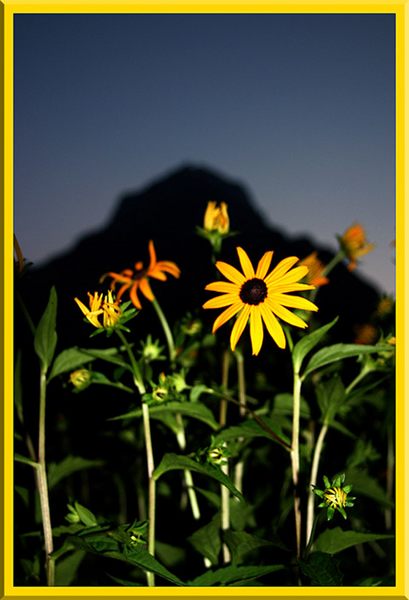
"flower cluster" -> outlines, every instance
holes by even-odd
[[[131,302],[128,302],[121,306],[118,298],[114,299],[113,293],[109,290],[106,294],[95,292],[92,294],[88,291],[89,304],[89,308],[81,301],[76,296],[75,301],[86,318],[97,330],[93,335],[105,331],[110,335],[116,328],[130,331],[123,325],[136,315],[136,310],[132,308],[128,308]]]

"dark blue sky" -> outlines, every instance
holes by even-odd
[[[336,250],[335,236],[357,219],[366,227],[369,239],[378,245],[375,251],[363,259],[359,272],[388,292],[393,292],[395,273],[391,243],[395,235],[395,21],[392,15],[15,15],[15,230],[27,258],[37,263],[58,252],[67,250],[79,236],[102,225],[110,216],[121,193],[139,189],[186,162],[209,167],[245,185],[268,220],[292,235],[311,235],[320,243]]]

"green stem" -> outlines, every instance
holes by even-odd
[[[139,367],[131,348],[126,338],[120,329],[116,329],[116,332],[127,352],[130,362],[132,368],[133,374],[134,383],[138,390],[141,395],[145,393],[146,389],[143,381]]]
[[[244,359],[242,354],[239,350],[235,350],[235,354],[237,366],[238,384],[238,398],[240,403],[240,407],[239,409],[242,420],[246,414],[246,386],[244,366]],[[242,492],[243,484],[244,463],[242,459],[236,464],[235,471],[235,485],[240,492]],[[239,442],[243,442],[243,438],[239,438]]]
[[[148,517],[149,521],[148,540],[148,551],[153,557],[155,553],[155,530],[156,508],[156,483],[153,477],[154,466],[154,462],[152,442],[150,425],[149,408],[147,404],[143,401],[142,406],[142,410],[144,431],[149,485],[148,490]],[[152,572],[146,571],[148,587],[151,587],[155,585],[155,577]]]
[[[292,476],[294,491],[294,508],[295,526],[296,538],[297,558],[300,558],[301,542],[301,511],[299,489],[299,439],[300,417],[301,386],[302,384],[301,379],[298,372],[294,372],[293,397],[293,412],[292,435],[291,463],[292,469]]]
[[[200,509],[198,503],[192,475],[189,469],[184,469],[184,475],[186,487],[191,507],[193,516],[197,520],[201,518]],[[175,415],[179,430],[177,435],[177,439],[179,447],[183,452],[186,447],[186,439],[184,426],[182,416],[178,413]]]
[[[328,430],[328,426],[325,422],[321,428],[320,432],[318,436],[314,451],[309,486],[307,509],[306,541],[311,540],[314,518],[314,505],[315,495],[313,491],[313,488],[316,484],[320,459],[323,447],[324,440]]]
[[[37,483],[39,494],[43,526],[44,540],[46,558],[45,567],[46,565],[47,583],[50,587],[54,585],[54,561],[49,557],[53,550],[53,542],[49,500],[47,479],[45,451],[45,432],[46,410],[46,369],[42,368],[40,378],[40,398],[39,421],[38,454]]]
[[[221,527],[222,531],[227,531],[230,526],[230,496],[228,488],[222,485],[220,489],[221,491]],[[223,352],[222,367],[222,377],[221,386],[223,391],[226,391],[228,387],[228,382],[230,362],[230,354],[229,349]],[[222,398],[220,406],[220,424],[222,428],[226,425],[227,399]],[[222,547],[223,560],[224,564],[230,563],[231,557],[228,546],[224,543]],[[223,472],[228,476],[229,468],[228,461],[222,468]],[[225,402],[223,406],[221,404]]]
[[[174,341],[173,336],[166,318],[156,298],[152,302],[154,308],[157,314],[163,329],[166,339],[168,347],[169,357],[171,365],[173,365],[176,357]]]

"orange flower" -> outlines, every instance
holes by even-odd
[[[168,261],[157,261],[155,248],[152,240],[149,240],[149,248],[150,262],[148,267],[144,268],[143,263],[139,261],[135,263],[134,270],[130,269],[125,269],[119,273],[111,272],[106,273],[101,279],[101,281],[107,276],[112,278],[111,289],[114,289],[117,284],[121,284],[117,294],[117,299],[120,300],[125,291],[129,290],[129,295],[132,302],[136,308],[141,309],[142,307],[138,295],[138,290],[150,301],[154,301],[154,295],[150,287],[149,278],[152,278],[164,281],[168,279],[166,273],[170,274],[176,278],[180,277],[180,269],[174,262]]]
[[[376,327],[369,323],[358,325],[354,328],[356,335],[354,342],[355,344],[370,345],[375,343],[378,337],[378,331]]]
[[[329,279],[323,275],[325,269],[325,265],[318,259],[318,254],[316,250],[299,262],[300,266],[308,266],[308,272],[305,278],[306,282],[317,287],[325,285],[329,283]]]
[[[360,224],[354,223],[345,231],[343,235],[338,237],[341,247],[349,261],[348,268],[351,271],[355,269],[357,265],[357,259],[365,255],[374,249],[375,245],[367,242],[365,230]]]

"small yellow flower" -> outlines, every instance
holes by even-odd
[[[381,298],[376,309],[376,316],[383,318],[389,316],[393,312],[395,304],[394,300],[390,297],[386,296],[382,298]]]
[[[314,311],[318,310],[317,306],[310,301],[302,297],[289,295],[290,292],[314,289],[313,285],[296,283],[308,273],[308,267],[302,265],[292,269],[293,265],[300,260],[296,257],[290,257],[283,260],[267,275],[273,255],[272,251],[266,252],[259,262],[255,271],[246,252],[242,248],[236,247],[243,273],[227,263],[220,261],[216,262],[217,268],[229,281],[218,281],[208,284],[205,289],[223,294],[209,300],[202,307],[206,309],[226,308],[216,319],[213,326],[213,334],[221,326],[238,314],[231,333],[230,341],[231,349],[234,350],[249,320],[250,323],[250,334],[253,355],[257,355],[261,348],[264,336],[263,327],[263,321],[268,332],[280,348],[285,348],[286,340],[282,327],[277,318],[297,327],[304,328],[308,326],[300,317],[294,314],[285,307]]]
[[[354,223],[345,231],[343,235],[338,237],[341,248],[345,254],[346,258],[350,261],[347,268],[352,271],[356,268],[358,259],[374,250],[375,245],[367,242],[366,235],[364,228],[359,223]]]
[[[316,250],[309,255],[300,261],[299,265],[308,267],[308,272],[305,278],[308,283],[316,287],[320,287],[329,283],[329,279],[323,275],[325,269],[325,265],[318,259],[318,254]]]
[[[138,290],[150,301],[154,301],[154,295],[150,286],[149,277],[163,281],[167,280],[167,273],[179,279],[180,274],[180,269],[174,262],[168,261],[157,261],[155,248],[152,239],[149,242],[149,251],[150,261],[149,265],[145,268],[143,263],[139,261],[134,264],[134,270],[130,269],[125,269],[119,273],[109,272],[102,276],[101,281],[108,277],[112,277],[111,289],[115,288],[116,284],[122,284],[117,294],[118,301],[123,295],[128,289],[130,299],[136,308],[141,309],[142,307],[138,295]]]
[[[209,201],[205,212],[204,219],[204,229],[207,231],[216,231],[222,234],[225,234],[229,232],[229,218],[227,209],[227,205],[225,202],[221,202],[219,206],[215,201]]]
[[[77,298],[74,299],[80,309],[91,324],[95,327],[99,329],[103,328],[106,329],[113,327],[117,324],[122,314],[121,309],[119,305],[118,300],[114,301],[111,290],[109,290],[105,297],[103,293],[99,294],[96,292],[92,294],[88,292],[89,302],[89,309]],[[102,315],[102,322],[99,320]]]

